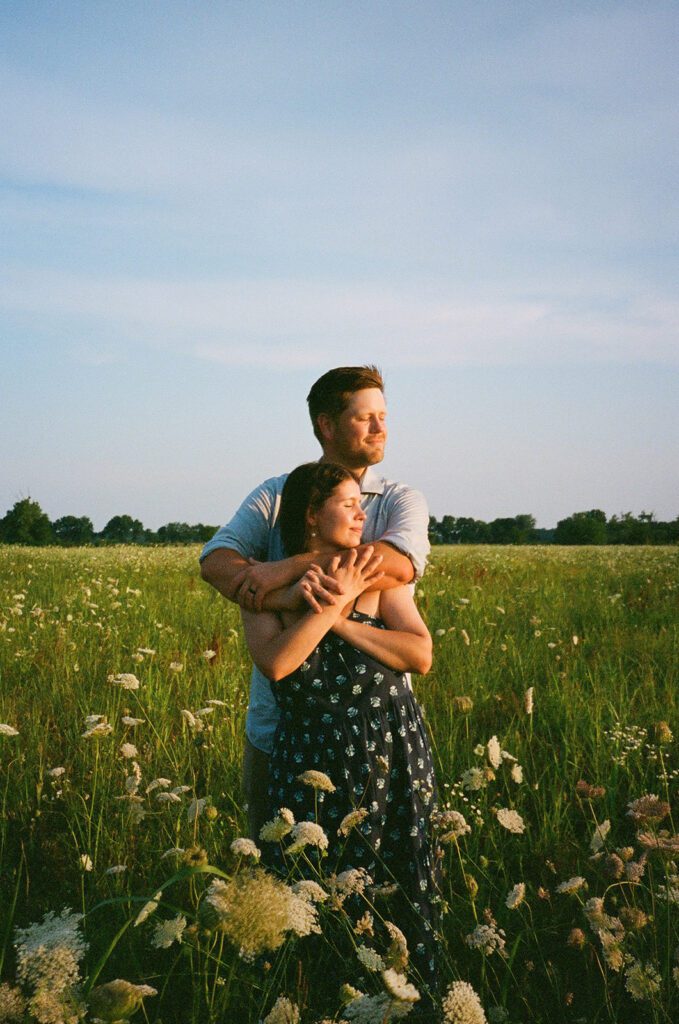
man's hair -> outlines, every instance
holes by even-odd
[[[307,397],[308,406],[314,433],[318,441],[322,444],[322,436],[317,423],[319,415],[325,413],[335,420],[347,406],[350,396],[355,392],[369,388],[377,388],[384,393],[384,383],[380,370],[374,365],[353,367],[338,367],[327,372],[314,383]]]
[[[342,482],[354,479],[350,472],[343,467],[329,462],[313,462],[298,466],[289,474],[283,487],[278,521],[284,549],[288,557],[303,552],[306,548],[307,512],[317,512]]]

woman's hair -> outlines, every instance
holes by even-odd
[[[306,548],[307,526],[307,513],[319,510],[325,502],[342,482],[355,479],[350,472],[340,465],[327,462],[313,462],[300,465],[289,474],[283,488],[278,522],[280,527],[281,537],[286,554],[290,556],[303,552]]]

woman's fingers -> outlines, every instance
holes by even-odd
[[[356,568],[361,569],[368,564],[374,553],[374,547],[371,545],[366,545],[356,557],[356,552],[355,548],[353,552],[356,559]],[[381,559],[382,556],[374,556]]]

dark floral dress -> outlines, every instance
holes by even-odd
[[[316,821],[328,834],[329,846],[324,872],[364,867],[378,886],[398,884],[398,894],[390,899],[383,913],[403,930],[409,942],[412,965],[428,987],[433,987],[435,938],[432,899],[435,893],[435,870],[430,837],[429,818],[436,799],[436,785],[429,742],[420,709],[405,674],[389,668],[330,632],[302,665],[291,675],[271,685],[282,712],[271,757],[269,795],[273,815],[281,806],[291,809],[297,821]],[[309,768],[326,773],[336,788],[334,793],[319,791],[299,782],[297,777]],[[363,807],[369,814],[345,836],[338,834],[338,827],[347,813]],[[278,871],[287,871],[282,847],[265,843],[265,860]],[[351,619],[385,629],[381,620],[353,610]]]

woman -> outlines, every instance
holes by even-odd
[[[434,868],[429,841],[429,815],[435,799],[435,778],[425,726],[405,672],[427,673],[431,664],[431,638],[407,586],[370,591],[382,574],[370,546],[357,553],[365,514],[360,507],[361,489],[349,471],[330,463],[312,463],[298,467],[289,476],[283,491],[279,521],[283,542],[289,556],[309,549],[326,555],[336,552],[325,575],[315,566],[295,587],[308,591],[332,577],[343,593],[322,606],[320,612],[243,614],[246,639],[254,662],[269,679],[282,712],[271,759],[269,791],[273,814],[282,806],[291,809],[297,821],[316,821],[328,834],[328,869],[364,868],[377,885],[399,885],[389,912],[409,940],[412,964],[426,983],[433,984],[434,941],[431,900],[434,894]],[[335,790],[315,790],[298,779],[309,768],[327,774]],[[285,871],[285,853],[278,845],[266,844],[265,859],[278,870]],[[347,814],[358,809],[358,824],[350,830],[339,827]]]

